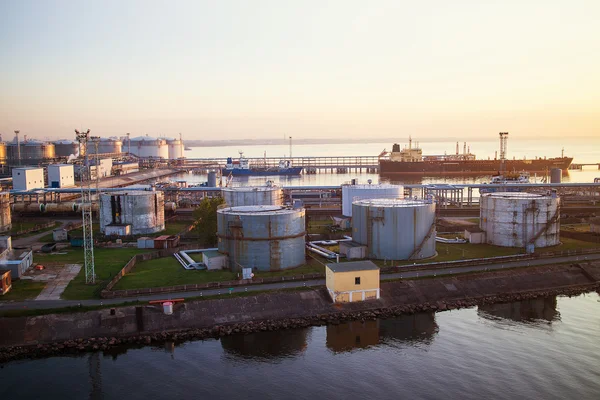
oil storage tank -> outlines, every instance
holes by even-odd
[[[235,271],[244,268],[251,268],[263,271],[271,271],[292,268],[305,264],[305,210],[301,208],[294,208],[272,205],[253,206],[227,207],[217,210],[217,231],[219,252],[227,255],[230,268]]]
[[[228,187],[222,189],[222,194],[226,204],[231,207],[261,205],[283,205],[284,197],[282,188],[274,185],[265,185],[267,186],[253,187]]]
[[[404,199],[404,189],[402,185],[386,184],[344,184],[342,187],[342,214],[348,217],[352,217],[352,203],[357,200],[381,198],[396,199]]]
[[[37,163],[44,160],[55,158],[55,149],[54,144],[35,140],[28,140],[19,144],[20,150],[20,158],[22,163],[28,162],[33,163]],[[19,154],[16,142],[15,140],[7,146],[7,159],[13,164],[19,160]]]
[[[171,159],[176,159],[184,157],[184,148],[183,141],[179,139],[169,138],[165,138],[166,143],[168,147],[168,158]]]
[[[518,192],[497,192],[482,195],[480,199],[480,227],[486,234],[486,242],[493,245],[509,247],[544,247],[558,245],[560,241],[560,199],[554,192],[546,195]]]
[[[10,230],[12,226],[11,221],[10,193],[8,192],[0,192],[0,233],[6,232]]]
[[[101,204],[100,221],[100,228],[102,233],[109,235],[113,234],[118,235],[133,235],[150,234],[161,231],[165,229],[164,212],[164,199],[163,192],[157,191],[121,191],[101,194],[100,199]]]
[[[105,154],[122,153],[122,144],[123,144],[121,140],[115,137],[111,137],[107,138],[100,138],[98,145],[98,154]]]
[[[352,236],[354,241],[367,246],[369,258],[392,260],[421,259],[436,255],[435,244],[436,229],[435,224],[435,202],[428,200],[382,199],[356,200],[352,205]]]
[[[80,146],[79,142],[70,140],[59,140],[53,142],[55,149],[55,155],[58,157],[68,157],[72,155],[77,156],[81,155],[79,154],[84,155],[85,151],[85,147],[81,145],[81,152],[80,150]]]
[[[168,159],[169,155],[167,143],[164,139],[150,137],[146,135],[133,138],[130,139],[130,143],[126,143],[128,151],[130,147],[131,153],[142,158],[159,158]]]
[[[5,163],[7,158],[7,152],[6,143],[2,142],[0,142],[0,163]]]

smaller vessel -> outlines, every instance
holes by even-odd
[[[279,161],[278,166],[272,167],[267,166],[265,157],[265,163],[262,165],[257,165],[251,166],[248,159],[243,156],[243,152],[239,152],[240,156],[238,160],[234,160],[230,157],[227,158],[227,162],[225,168],[222,169],[222,175],[226,176],[230,175],[237,176],[241,175],[250,176],[288,175],[300,175],[302,171],[302,167],[294,167],[291,160],[284,159]]]
[[[193,149],[192,148],[188,146],[185,146],[184,149],[185,151],[189,151]]]
[[[489,183],[492,185],[503,185],[499,187],[480,188],[480,193],[490,193],[499,191],[506,192],[519,192],[524,189],[521,185],[530,183],[530,176],[529,172],[523,171],[518,173],[516,172],[494,175],[491,179]]]

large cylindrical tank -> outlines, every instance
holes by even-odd
[[[551,171],[551,183],[561,183],[562,181],[562,170],[559,168],[552,168]]]
[[[279,206],[263,206],[248,206],[220,208],[217,212],[217,224],[218,246],[219,252],[228,255],[229,265],[234,270],[240,270],[240,268],[254,268],[264,271],[271,271],[291,268],[300,266],[305,263],[305,212],[304,208],[296,209]]]
[[[345,216],[352,217],[352,203],[357,200],[382,198],[385,199],[404,199],[404,189],[402,185],[386,184],[346,184],[342,186],[342,214]]]
[[[165,229],[164,213],[164,199],[163,192],[157,191],[134,191],[130,192],[124,191],[120,192],[103,193],[100,197],[101,206],[100,221],[100,228],[102,233],[106,233],[106,227],[111,225],[116,226],[131,225],[131,235],[149,234],[161,231]]]
[[[100,138],[98,145],[98,154],[105,154],[122,153],[122,144],[123,144],[121,140],[115,137],[111,137],[107,138]]]
[[[168,146],[165,140],[160,138],[154,138],[147,136],[138,136],[140,137],[131,138],[131,153],[142,158],[159,158],[168,159],[169,155]],[[129,151],[129,145],[125,142],[125,148]]]
[[[216,187],[217,185],[217,175],[216,171],[209,171],[208,173],[207,186],[210,187]]]
[[[282,188],[274,185],[267,185],[269,186],[253,187],[228,187],[222,189],[222,194],[226,204],[231,207],[261,205],[283,205],[284,197]]]
[[[369,258],[392,260],[421,259],[431,257],[436,254],[435,245],[435,202],[422,200],[383,199],[356,200],[352,206],[353,210],[352,225],[353,229],[352,236],[354,241],[367,246]]]
[[[184,146],[182,140],[178,139],[169,138],[165,138],[168,148],[168,158],[171,159],[175,159],[182,158],[184,155]]]
[[[41,160],[55,158],[55,149],[54,144],[35,140],[29,140],[26,142],[20,142],[20,153],[21,161],[39,162]],[[16,142],[12,142],[7,147],[7,157],[9,161],[18,161],[18,154]]]
[[[480,228],[486,232],[486,240],[488,244],[510,247],[526,247],[532,244],[536,247],[546,247],[560,244],[560,199],[556,194],[544,195],[519,192],[496,192],[482,195],[480,199]]]
[[[10,230],[12,226],[11,217],[10,196],[9,192],[0,192],[0,233],[6,232]]]
[[[58,157],[68,157],[72,155],[76,156],[80,156],[80,146],[79,142],[71,140],[60,140],[53,142],[55,149],[55,155]],[[81,155],[85,154],[85,146],[81,146]]]
[[[7,154],[6,143],[2,142],[0,142],[0,162],[5,162],[7,158]]]

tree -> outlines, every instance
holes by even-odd
[[[221,197],[204,197],[199,206],[194,210],[193,215],[196,222],[196,230],[200,238],[200,242],[204,245],[209,246],[215,246],[217,243],[217,208],[224,203],[224,199]]]

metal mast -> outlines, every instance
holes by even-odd
[[[89,133],[89,129],[85,132],[81,132],[75,130],[77,140],[86,148],[83,166],[81,169],[81,204],[83,225],[84,247],[85,278],[87,284],[95,284],[95,279],[94,254],[93,243],[92,220],[92,211],[91,207],[92,203],[91,192],[91,168],[89,162],[88,149],[87,145],[90,138]],[[98,173],[98,167],[96,164],[96,173]]]
[[[15,134],[16,140],[17,158],[19,167],[21,164],[21,158],[20,147],[19,136],[20,130],[15,130],[14,132]]]
[[[500,153],[501,167],[503,173],[505,169],[505,163],[507,152],[507,146],[508,132],[501,132],[499,133],[500,143]]]
[[[289,156],[291,160],[292,157],[292,136],[289,136],[289,143],[290,149]]]

